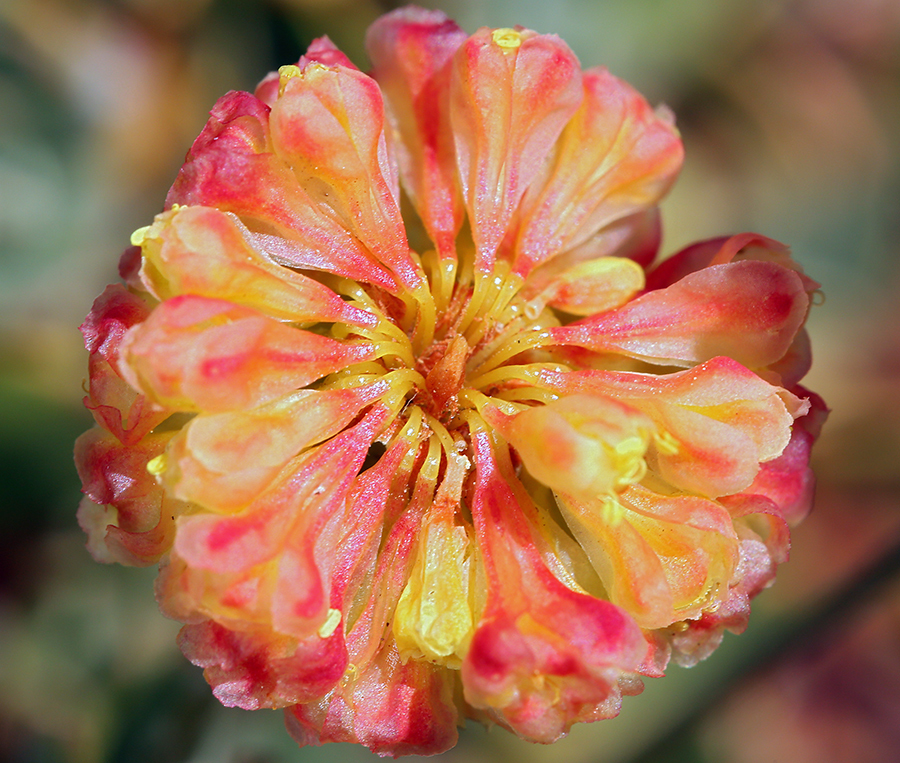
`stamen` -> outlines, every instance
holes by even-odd
[[[521,381],[531,384],[540,384],[540,367],[536,363],[526,365],[514,365],[498,368],[470,379],[468,385],[474,388],[483,389],[506,382],[514,380]]]
[[[442,450],[441,443],[438,437],[432,435],[428,442],[428,450],[419,473],[419,479],[424,481],[432,486],[432,492],[436,484],[442,461]]]
[[[328,612],[325,620],[316,633],[320,638],[325,639],[332,635],[340,623],[342,615],[340,610],[331,607]]]
[[[422,258],[424,268],[429,277],[432,293],[434,297],[436,312],[444,312],[449,304],[455,282],[455,276],[457,268],[457,260],[447,257],[441,258],[436,250],[432,249],[425,253]]]
[[[359,284],[343,278],[337,285],[336,292],[352,297],[351,305],[372,314],[378,319],[377,328],[355,327],[351,330],[341,327],[339,323],[335,328],[335,332],[356,333],[371,338],[379,334],[392,338],[398,342],[409,344],[409,338],[407,334],[383,313],[372,299],[362,288]]]
[[[515,404],[501,399],[489,397],[474,389],[466,389],[461,393],[459,397],[461,405],[468,403],[476,408],[481,415],[484,407],[490,405],[494,406],[507,415],[515,415],[525,408],[525,406]]]
[[[523,352],[551,343],[552,338],[550,333],[545,330],[537,329],[529,329],[520,333],[495,351],[474,371],[484,374]]]
[[[464,333],[474,318],[479,312],[482,304],[492,284],[492,279],[483,276],[476,278],[472,294],[460,319],[457,329],[458,333]]]
[[[408,420],[397,434],[395,439],[401,439],[407,441],[409,445],[409,449],[404,456],[401,462],[400,469],[401,473],[409,473],[412,469],[419,452],[420,434],[424,417],[422,409],[418,406],[412,406]]]
[[[501,390],[496,394],[497,398],[510,401],[525,400],[532,400],[546,404],[559,400],[560,396],[546,389],[541,389],[531,386],[526,387],[514,387]]]
[[[664,455],[674,455],[678,453],[680,449],[680,443],[667,431],[663,430],[659,430],[653,433],[654,444],[659,452]]]
[[[424,388],[425,380],[419,373],[412,368],[399,368],[387,374],[382,378],[389,383],[389,390],[382,398],[383,403],[393,411],[396,417],[402,409],[407,403],[407,394],[415,387]],[[419,410],[417,405],[415,410]]]
[[[514,273],[510,273],[510,264],[502,260],[495,267],[492,283],[493,287],[489,293],[494,295],[489,302],[485,301],[486,308],[482,311],[483,319],[473,326],[465,335],[471,346],[475,346],[489,329],[499,325],[502,330],[503,324],[502,319],[510,302],[521,287],[523,282],[522,278]]]
[[[601,517],[603,522],[611,526],[615,526],[623,520],[625,513],[625,509],[614,494],[601,497]]]
[[[513,29],[509,28],[497,28],[492,33],[492,39],[495,44],[502,48],[512,50],[519,48],[522,43],[522,37],[520,33]]]
[[[133,232],[130,238],[130,243],[134,246],[141,246],[146,238],[152,226],[148,225],[137,229]]]
[[[147,462],[146,468],[149,473],[154,476],[157,477],[164,473],[167,469],[168,463],[167,455],[163,453]]]
[[[387,342],[376,342],[374,345],[376,358],[390,357],[392,356],[398,358],[403,365],[410,366],[416,365],[412,349],[408,343],[402,344],[395,342],[385,341]]]
[[[412,345],[416,353],[420,354],[433,342],[436,323],[436,313],[435,302],[427,280],[423,280],[421,287],[414,292],[418,308],[418,313],[412,341]]]
[[[440,442],[443,449],[448,455],[448,458],[451,454],[456,455],[456,444],[446,428],[438,419],[426,413],[425,415],[427,424]]]

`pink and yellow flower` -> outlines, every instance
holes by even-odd
[[[153,224],[136,232],[120,266],[125,285],[109,286],[82,327],[90,357],[89,406],[99,425],[78,440],[76,456],[86,495],[78,515],[98,560],[160,565],[157,593],[162,612],[185,623],[179,643],[227,706],[286,709],[289,730],[301,744],[352,740],[383,754],[434,753],[451,747],[463,717],[499,724],[532,741],[553,742],[575,723],[615,716],[623,695],[641,691],[641,676],[661,676],[670,656],[689,664],[714,650],[725,629],[742,630],[752,597],[769,584],[788,551],[788,524],[801,519],[812,499],[809,452],[826,408],[798,384],[810,364],[804,323],[815,288],[779,243],[751,234],[702,242],[653,267],[660,239],[658,204],[679,172],[683,149],[671,117],[603,69],[583,71],[563,41],[525,29],[482,29],[469,37],[441,13],[409,7],[380,18],[368,32],[372,74],[363,74],[326,39],[317,40],[298,62],[266,77],[254,94],[231,92],[216,104]]]

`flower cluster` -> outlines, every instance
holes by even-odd
[[[645,676],[661,676],[670,658],[690,665],[747,622],[750,599],[771,582],[788,549],[788,527],[809,509],[812,482],[807,460],[826,408],[798,383],[810,364],[804,324],[816,284],[804,275],[783,245],[753,233],[704,241],[654,266],[660,239],[658,204],[679,171],[683,150],[671,116],[601,68],[585,71],[560,39],[521,28],[463,32],[441,13],[408,7],[381,17],[367,34],[372,74],[361,73],[328,39],[318,39],[298,62],[266,77],[253,94],[232,91],[215,105],[153,224],[136,231],[119,267],[125,285],[109,286],[82,327],[90,355],[88,405],[99,424],[79,439],[75,455],[86,493],[78,515],[98,560],[161,566],[156,593],[163,613],[184,623],[179,645],[227,706],[286,709],[288,729],[301,744],[352,740],[383,754],[434,753],[451,747],[464,717],[501,725],[532,741],[553,742],[577,722],[612,717]]]

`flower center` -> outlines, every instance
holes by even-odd
[[[539,298],[528,300],[521,294],[522,278],[511,271],[507,262],[499,262],[491,274],[474,275],[466,266],[437,260],[428,254],[423,258],[429,286],[425,300],[418,294],[414,305],[368,291],[356,283],[344,282],[340,290],[358,306],[371,312],[378,320],[378,327],[370,332],[355,327],[345,330],[349,339],[356,335],[376,343],[383,376],[391,385],[392,398],[405,419],[422,414],[434,430],[437,425],[451,431],[467,424],[470,418],[488,400],[508,406],[518,399],[546,401],[557,396],[529,385],[529,370],[537,359],[529,358],[529,364],[519,364],[521,354],[538,349],[547,337],[541,329],[559,323]],[[362,368],[347,369],[371,380],[372,366],[364,363]],[[415,312],[415,319],[409,320],[410,308]]]

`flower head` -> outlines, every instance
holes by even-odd
[[[286,709],[289,730],[302,743],[354,740],[386,755],[436,752],[451,746],[464,716],[501,724],[531,741],[552,742],[577,722],[611,717],[644,676],[661,676],[670,655],[687,664],[711,652],[725,630],[744,627],[752,597],[770,583],[788,548],[787,523],[800,519],[810,503],[809,449],[825,411],[820,399],[797,385],[810,361],[803,326],[815,285],[778,242],[750,234],[698,243],[653,268],[659,242],[658,204],[679,171],[683,150],[671,117],[603,69],[583,71],[560,39],[519,28],[463,32],[441,13],[409,7],[381,17],[368,32],[372,75],[362,73],[326,39],[317,40],[298,62],[264,78],[255,94],[231,92],[216,104],[153,224],[136,232],[120,266],[124,282],[102,294],[82,328],[90,354],[89,406],[100,425],[80,438],[75,454],[86,492],[79,517],[98,560],[161,565],[157,594],[163,613],[185,622],[179,644],[227,706]]]

